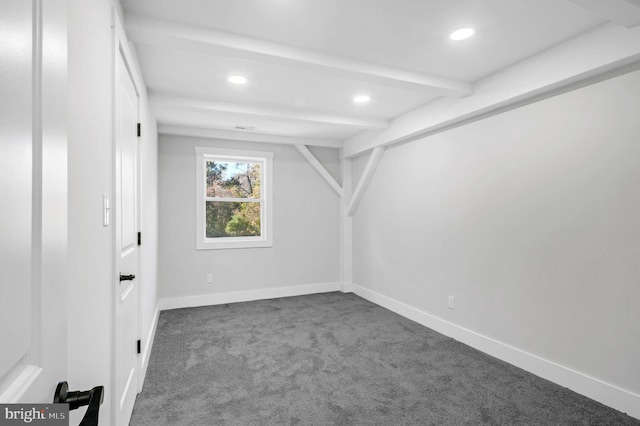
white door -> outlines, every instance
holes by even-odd
[[[67,294],[66,271],[67,227],[67,188],[66,96],[66,2],[57,0],[1,0],[0,5],[0,312],[0,403],[50,403],[58,381],[67,380]]]
[[[120,49],[117,50],[115,69],[115,153],[116,159],[115,208],[116,212],[115,225],[116,270],[115,315],[115,416],[118,426],[128,425],[138,389],[137,378],[137,345],[138,335],[137,302],[138,288],[136,279],[137,265],[137,125],[138,97]]]

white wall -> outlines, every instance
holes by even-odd
[[[113,176],[112,117],[112,65],[111,2],[105,1],[68,0],[68,71],[69,93],[68,105],[69,165],[69,241],[68,375],[67,379],[72,390],[86,390],[98,385],[105,385],[105,399],[100,412],[101,421],[110,425],[111,419],[112,297],[112,228],[102,226],[102,194],[112,195]],[[78,416],[82,410],[76,410],[73,415]]]
[[[354,284],[463,328],[630,392],[640,395],[640,308],[640,260],[640,72],[635,72],[427,138],[387,149],[354,217]],[[455,310],[447,309],[447,295],[455,296]]]
[[[114,40],[111,26],[112,6],[118,2],[114,0],[68,0],[68,65],[69,99],[68,103],[69,165],[69,239],[68,378],[70,388],[84,390],[99,385],[105,385],[105,399],[100,411],[101,424],[111,424],[113,291],[115,280],[112,274],[113,246],[113,228],[102,226],[102,196],[106,193],[113,200],[113,146],[112,101]],[[145,243],[141,252],[139,273],[141,308],[139,316],[142,327],[148,329],[153,321],[151,316],[156,304],[155,288],[157,257],[155,248],[157,223],[156,214],[157,184],[155,180],[157,135],[143,94],[141,112],[145,130],[141,150],[141,165],[142,229],[145,234]],[[82,409],[73,412],[72,422],[79,420],[84,413]],[[146,338],[144,330],[141,337]]]
[[[339,198],[322,178],[292,146],[222,141],[207,139],[161,135],[159,144],[160,268],[160,295],[162,299],[201,295],[261,290],[310,284],[337,282],[339,278]],[[219,250],[195,250],[195,146],[236,147],[242,149],[274,152],[274,245],[270,248]],[[206,284],[206,275],[213,272],[214,284]],[[337,151],[335,156],[326,155],[329,161],[338,162]],[[335,169],[335,163],[328,168]]]
[[[313,146],[308,146],[308,149],[325,168],[330,175],[335,179],[338,184],[342,185],[342,163],[340,157],[340,150],[332,148]]]

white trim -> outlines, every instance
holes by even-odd
[[[273,197],[272,193],[273,171],[273,152],[263,151],[248,151],[237,149],[230,149],[196,146],[195,150],[196,160],[196,168],[195,172],[196,180],[195,190],[196,194],[196,209],[195,234],[196,250],[258,248],[273,247]],[[205,210],[206,202],[210,200],[205,195],[206,178],[204,164],[208,158],[223,159],[233,162],[245,162],[260,163],[262,168],[261,183],[261,196],[260,200],[250,199],[237,199],[236,202],[261,202],[261,236],[206,238],[206,219]],[[225,202],[224,197],[215,200]]]
[[[119,409],[122,410],[123,407],[127,400],[126,399],[127,396],[133,380],[136,374],[136,369],[132,368],[127,379],[125,387],[121,397],[119,405]]]
[[[134,43],[169,46],[177,49],[258,61],[278,65],[283,63],[322,73],[326,72],[356,81],[373,83],[398,88],[423,91],[446,96],[466,96],[472,92],[471,84],[462,81],[365,62],[312,50],[298,48],[293,46],[206,28],[132,14],[128,14],[126,23],[128,34]]]
[[[356,284],[352,284],[353,292],[358,296],[449,337],[453,338],[474,348],[574,391],[634,417],[640,419],[640,395],[543,358],[450,322],[389,297]]]
[[[120,147],[117,132],[117,87],[121,72],[119,62],[121,57],[136,94],[136,123],[140,118],[140,95],[144,90],[145,85],[141,83],[141,77],[136,69],[136,63],[125,32],[122,17],[118,8],[114,6],[111,8],[112,14],[113,43],[111,100],[112,114],[111,118],[112,136],[112,161],[114,173],[112,177],[112,204],[111,208],[114,213],[111,232],[113,244],[112,248],[114,255],[112,259],[112,280],[116,279],[120,273],[121,222],[119,215],[120,206],[118,200],[121,193],[121,179],[120,175],[121,165],[118,155]],[[120,299],[119,286],[113,286],[112,294],[113,300],[111,308],[112,319],[111,356],[111,392],[111,408],[112,422],[116,423],[120,422],[123,415],[122,410],[126,396],[133,380],[138,378],[140,373],[138,369],[140,362],[136,360],[130,372],[122,394],[118,396],[118,369],[121,361],[119,351],[122,342],[118,342],[119,336],[117,331],[120,312],[120,302],[131,292],[136,290],[134,297],[138,297],[137,284],[130,285]],[[139,220],[138,211],[139,207],[139,182],[138,157],[140,140],[136,138],[134,173],[136,180],[134,189],[135,211],[135,219]],[[135,323],[129,326],[135,327],[137,336],[140,329],[140,319],[137,313],[139,306],[137,301],[134,301],[136,313]],[[139,223],[134,223],[135,229],[139,231]],[[138,393],[138,383],[133,392]],[[128,413],[127,423],[132,413]],[[136,267],[140,262],[136,260]]]
[[[135,65],[133,60],[134,56],[130,47],[126,32],[124,27],[122,18],[117,8],[112,6],[112,26],[115,36],[115,55],[120,50],[126,66],[137,94],[140,97],[141,89],[146,86],[140,82],[141,78],[136,71]]]
[[[347,216],[351,217],[355,212],[363,195],[368,185],[371,180],[384,152],[385,147],[375,147],[373,150],[366,165],[361,177],[355,189],[354,190],[347,209]]]
[[[159,300],[160,310],[166,310],[182,308],[226,304],[277,298],[289,297],[322,293],[341,291],[341,283],[337,282],[330,282],[326,283],[320,283],[291,286],[276,287],[272,288],[232,292],[186,296],[171,298],[164,298]]]
[[[316,123],[361,129],[387,129],[391,122],[386,119],[323,114],[319,112],[304,110],[297,108],[281,109],[272,107],[268,108],[247,104],[217,102],[194,98],[180,97],[163,94],[153,93],[149,98],[149,103],[155,116],[164,122],[179,123],[184,121],[185,112],[197,112],[203,115],[203,125],[208,121],[206,117],[213,119],[220,115],[240,115],[244,117],[276,118],[293,122],[310,123]]]
[[[319,161],[308,148],[307,146],[298,144],[294,146],[300,153],[313,167],[325,180],[336,193],[339,197],[343,197],[343,189],[333,177]]]
[[[204,138],[231,141],[236,140],[250,142],[256,142],[269,144],[290,145],[303,144],[309,146],[316,146],[332,148],[342,148],[343,144],[339,140],[303,138],[297,137],[249,132],[225,130],[217,128],[190,127],[179,125],[173,125],[158,123],[158,134],[174,136],[182,136],[196,138]]]
[[[632,2],[635,0],[609,0],[605,1],[597,0],[566,0],[588,11],[627,28],[632,28],[640,24],[640,4]]]
[[[517,108],[582,87],[602,81],[640,68],[640,27],[628,29],[613,23],[607,23],[507,67],[476,82],[472,94],[461,99],[442,97],[395,118],[389,128],[381,133],[373,132],[355,136],[344,141],[344,155],[352,158],[377,146],[389,146],[413,141]]]
[[[141,359],[141,366],[139,375],[138,386],[138,393],[141,392],[148,367],[153,343],[157,328],[160,311],[160,306],[159,302],[156,306],[153,320],[151,326],[144,342],[144,347],[140,355]]]
[[[341,151],[340,153],[342,165],[341,170],[343,186],[343,196],[340,203],[340,280],[344,283],[349,283],[353,281],[353,276],[352,272],[353,268],[353,219],[348,214],[348,205],[351,198],[353,186],[353,181],[352,170],[353,160],[349,158],[344,158]]]
[[[351,293],[354,291],[354,287],[353,283],[343,282],[341,283],[340,284],[340,291],[344,293]]]
[[[227,157],[233,160],[260,160],[264,158],[273,158],[273,152],[265,151],[254,151],[235,149],[223,148],[196,146],[194,151],[198,154],[202,154],[206,156],[213,156],[218,158]]]
[[[33,365],[26,365],[20,373],[0,395],[0,403],[18,403],[23,396],[30,388],[43,371],[43,368]]]

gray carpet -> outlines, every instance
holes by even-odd
[[[640,421],[480,352],[351,294],[329,293],[305,296],[225,305],[165,311],[161,313],[143,391],[137,398],[131,425],[484,425],[640,425]]]

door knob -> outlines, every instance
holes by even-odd
[[[99,409],[104,397],[104,386],[98,386],[88,391],[68,391],[68,382],[64,381],[58,383],[54,396],[54,403],[65,403],[69,404],[69,410],[74,410],[84,405],[88,405],[87,410],[79,426],[98,426]]]
[[[126,275],[120,274],[120,281],[131,281],[135,279],[135,275]]]

